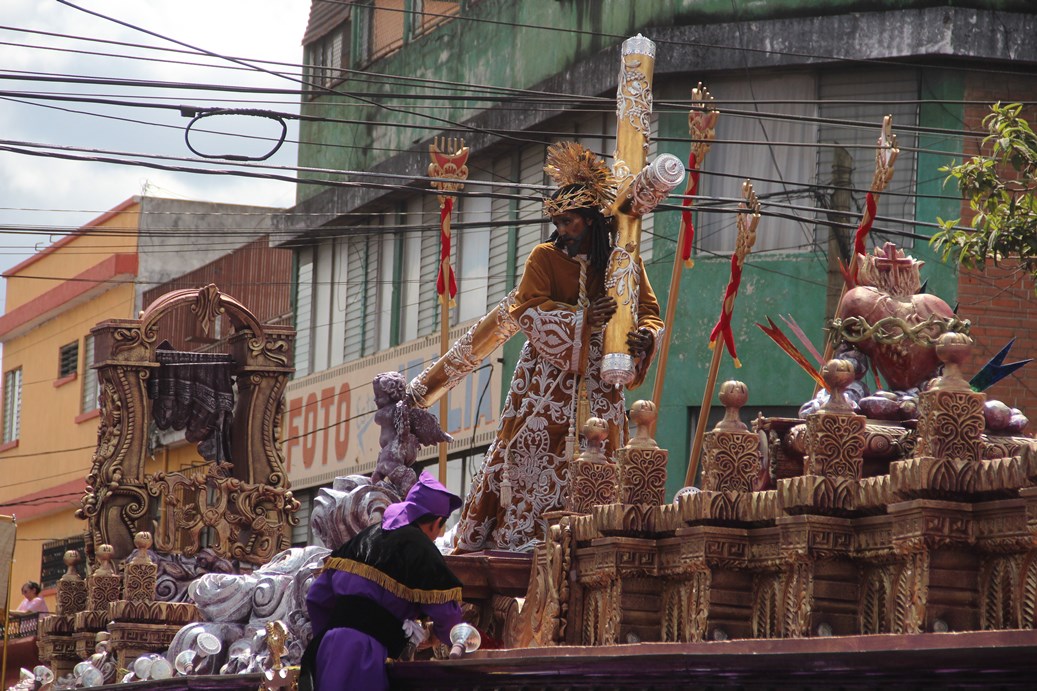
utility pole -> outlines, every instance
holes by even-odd
[[[851,260],[851,248],[852,222],[848,215],[839,212],[850,212],[852,201],[852,182],[853,160],[846,148],[839,147],[833,149],[834,155],[832,166],[832,184],[834,188],[831,198],[831,208],[827,215],[830,223],[827,250],[828,261],[826,306],[825,315],[827,320],[834,318],[841,296],[844,280],[839,265],[841,259],[845,267],[849,267]]]

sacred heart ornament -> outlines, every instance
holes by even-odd
[[[846,293],[837,316],[844,320],[849,317],[859,317],[872,326],[888,317],[895,317],[913,327],[934,316],[941,322],[954,318],[954,313],[945,301],[932,294],[920,294],[905,296],[893,296],[872,286],[859,286]],[[874,368],[881,373],[892,390],[907,390],[918,386],[935,374],[940,363],[932,343],[920,343],[903,336],[887,344],[869,338],[854,345],[868,356]],[[922,331],[927,336],[934,340],[940,332],[937,326]],[[893,335],[901,335],[903,330],[891,327],[884,330]]]

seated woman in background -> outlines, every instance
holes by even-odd
[[[17,606],[17,611],[46,613],[49,611],[45,600],[40,596],[41,588],[39,584],[30,580],[22,586],[21,591],[24,598],[22,602]]]

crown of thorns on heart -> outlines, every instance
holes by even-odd
[[[554,196],[543,199],[544,214],[550,217],[581,208],[594,208],[605,210],[611,205],[615,197],[616,180],[606,164],[596,155],[578,143],[567,141],[554,144],[548,148],[546,163],[544,170],[562,191]]]

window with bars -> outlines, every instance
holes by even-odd
[[[85,537],[81,535],[76,535],[71,537],[44,542],[41,546],[41,558],[40,581],[41,585],[44,589],[54,587],[67,571],[67,567],[64,562],[64,553],[70,550],[77,550],[81,555],[85,553]],[[85,576],[83,564],[79,564],[74,567],[81,577]]]
[[[460,11],[460,0],[410,0],[411,6],[411,37],[417,37],[448,21]]]
[[[81,412],[84,413],[96,410],[99,406],[98,400],[100,391],[97,370],[91,367],[94,359],[94,338],[92,334],[88,334],[84,340],[84,370],[82,380]]]
[[[783,74],[775,76],[761,76],[718,79],[710,82],[709,89],[720,100],[745,105],[740,107],[758,111],[760,117],[732,117],[722,114],[716,126],[716,139],[704,164],[698,194],[705,198],[696,200],[695,244],[700,256],[707,257],[733,252],[736,244],[737,222],[736,214],[717,212],[713,209],[733,209],[742,198],[741,186],[745,178],[751,179],[758,198],[780,205],[811,205],[817,158],[818,125],[816,76],[809,74]],[[815,235],[811,213],[796,214],[803,220],[785,220],[768,224],[766,232],[758,232],[753,250],[754,257],[768,251],[803,252],[815,249]],[[778,118],[766,117],[778,113]]]
[[[869,71],[840,71],[822,73],[818,80],[819,115],[821,119],[818,137],[821,144],[817,166],[817,180],[827,191],[826,207],[848,206],[851,212],[862,213],[874,173],[875,146],[883,116],[891,114],[900,152],[896,162],[896,173],[881,199],[879,214],[890,218],[913,219],[915,215],[915,196],[917,133],[910,128],[917,123],[921,80],[916,72],[902,69]],[[868,235],[868,250],[892,240],[900,247],[910,247],[914,243],[909,237],[884,235],[879,229]],[[844,229],[841,249],[848,250],[852,242],[853,229]],[[841,155],[850,171],[837,172],[836,157]],[[875,124],[870,128],[839,124],[846,122]],[[829,227],[825,227],[823,233],[830,233]],[[848,253],[843,259],[848,263]]]
[[[423,233],[419,228],[422,224],[422,196],[413,196],[405,203],[403,225],[408,226],[403,234],[403,259],[401,263],[402,271],[400,278],[401,289],[399,333],[401,343],[413,340],[419,336],[418,322],[423,285],[421,271]]]
[[[295,320],[296,335],[295,354],[295,378],[301,377],[311,373],[311,351],[313,319],[314,250],[311,246],[297,250],[296,275]]]
[[[59,357],[58,378],[66,377],[75,374],[78,370],[79,345],[77,341],[63,346],[59,350]]]
[[[20,413],[22,398],[22,369],[18,368],[4,373],[3,423],[3,444],[19,440],[20,426]]]
[[[344,79],[345,75],[343,70],[349,67],[352,28],[350,22],[346,21],[319,39],[305,46],[305,78],[312,86],[308,87],[313,97],[321,94],[321,87],[330,87]]]
[[[514,194],[516,190],[510,187],[496,187],[491,188],[495,195],[502,195],[500,198],[495,197],[490,200],[492,226],[490,232],[489,253],[487,269],[487,310],[492,308],[507,294],[508,265],[508,254],[510,235],[510,228],[512,201],[503,195]],[[492,174],[494,181],[510,182],[512,178],[513,160],[511,154],[497,158],[493,163]]]
[[[435,194],[425,194],[422,198],[422,212],[421,217],[423,226],[432,225],[433,227],[422,231],[420,267],[420,283],[423,288],[420,297],[418,316],[418,336],[426,336],[436,331],[439,326],[439,305],[436,284],[438,274],[440,253],[439,234],[439,205]]]
[[[454,239],[451,248],[457,247],[457,260],[453,266],[456,273],[458,289],[457,300],[457,322],[462,322],[483,316],[487,308],[488,263],[492,230],[489,224],[491,217],[491,200],[484,197],[470,197],[458,199],[460,211],[458,217],[466,223],[466,227],[460,227],[453,233]]]
[[[517,245],[515,258],[516,266],[516,282],[521,278],[526,260],[533,248],[546,239],[547,220],[543,217],[543,206],[541,201],[531,194],[532,189],[523,189],[518,192],[531,198],[521,200],[518,204],[518,214]],[[519,164],[519,182],[536,187],[542,187],[546,178],[543,169],[547,149],[544,145],[534,144],[525,147],[521,150]]]
[[[349,286],[348,296],[345,308],[345,317],[344,362],[360,358],[363,354],[365,297],[368,289],[366,278],[366,239],[362,236],[353,236],[346,240],[347,285]]]

